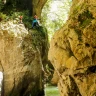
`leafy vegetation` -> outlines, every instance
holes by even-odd
[[[46,27],[50,35],[48,36],[51,37],[54,33],[54,32],[60,28],[60,26],[61,28],[67,19],[69,10],[69,9],[71,5],[71,0],[48,0],[44,7],[42,11],[42,19],[41,23]],[[28,6],[28,4],[29,2],[24,0],[24,3],[23,0],[14,0],[16,1],[11,0],[7,0],[6,4],[3,4],[2,0],[0,0],[0,19],[1,17],[0,21],[8,19],[12,19],[14,20],[15,18],[19,18],[20,15],[23,15],[23,21],[26,27],[30,28],[31,26],[32,20],[33,18],[31,17],[29,7],[31,6]],[[4,13],[4,17],[3,15]]]
[[[42,11],[42,21],[43,25],[47,28],[49,35],[49,39],[51,39],[52,35],[53,37],[54,32],[60,28],[61,28],[68,18],[68,14],[70,9],[71,3],[72,0],[48,0],[44,7]]]
[[[7,18],[6,14],[4,14],[0,12],[0,21],[5,20]]]
[[[0,22],[5,20],[6,21],[11,19],[12,20],[17,20],[17,24],[18,23],[20,22],[19,18],[20,20],[20,16],[23,16],[23,22],[25,25],[25,27],[30,28],[31,28],[33,18],[29,15],[31,13],[29,11],[31,10],[27,10],[28,8],[27,9],[26,7],[26,11],[25,8],[23,10],[24,4],[23,4],[19,3],[22,1],[18,0],[14,0],[16,1],[10,0],[6,0],[9,1],[5,4],[3,4],[2,0],[0,0]],[[21,4],[21,6],[19,5]]]
[[[0,12],[1,10],[4,6],[3,2],[1,2],[1,0],[0,1]]]
[[[46,96],[60,96],[59,93],[58,88],[55,86],[51,86],[47,85],[45,89]]]

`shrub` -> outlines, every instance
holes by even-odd
[[[6,20],[7,17],[5,13],[4,15],[1,11],[0,13],[0,23],[2,20]]]

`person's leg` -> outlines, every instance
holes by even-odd
[[[36,22],[36,20],[33,20],[32,24],[32,28],[37,25],[35,24]]]
[[[34,26],[35,22],[33,20],[32,25],[32,29]]]

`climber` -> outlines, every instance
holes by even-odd
[[[36,26],[38,27],[39,26],[38,19],[37,15],[35,15],[32,22],[32,27],[33,29],[35,25]]]
[[[18,18],[20,19],[20,23],[24,23],[22,22],[23,16],[22,15]]]

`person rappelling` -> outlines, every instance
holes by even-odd
[[[32,28],[36,27],[34,26],[38,27],[39,25],[38,21],[38,17],[35,13],[32,23]]]

